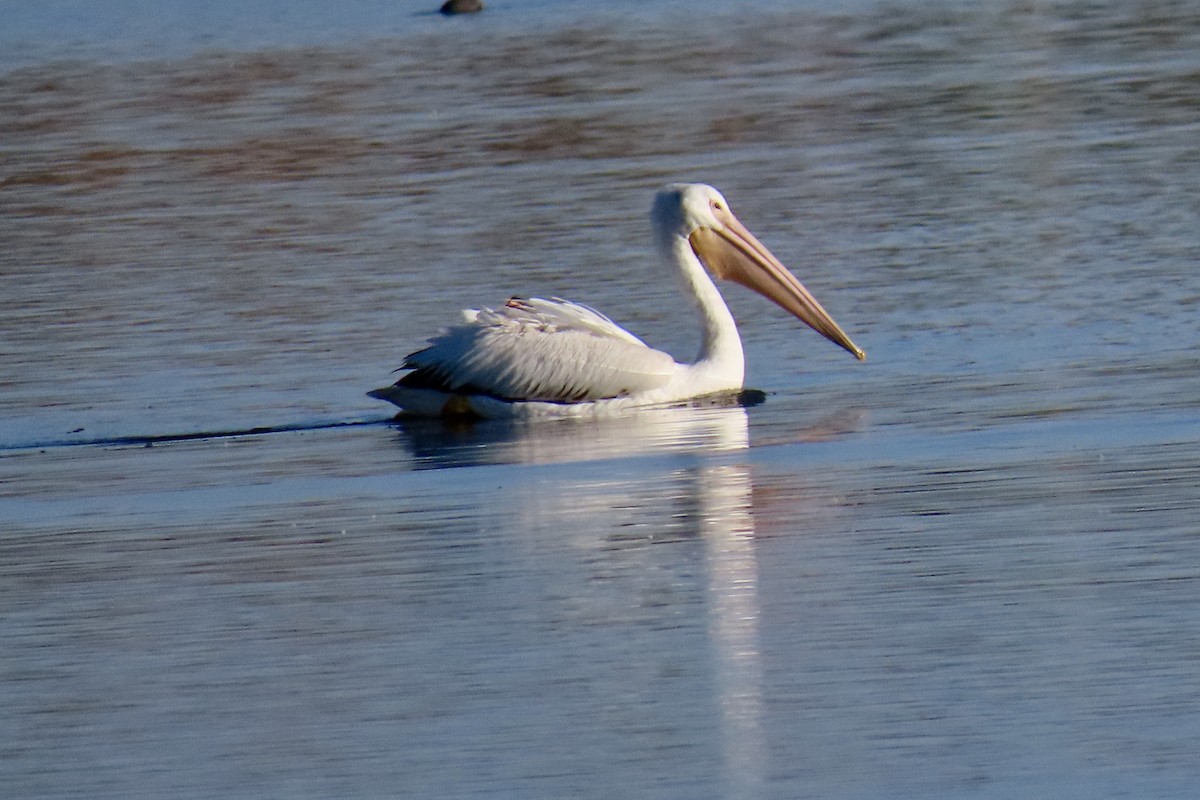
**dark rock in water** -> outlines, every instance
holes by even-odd
[[[479,0],[448,0],[440,7],[440,14],[449,15],[478,12],[483,10],[483,3]]]

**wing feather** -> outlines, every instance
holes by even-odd
[[[654,350],[598,312],[579,304],[559,299],[513,298],[502,308],[464,311],[465,323],[448,329],[429,341],[429,346],[408,356],[402,368],[413,371],[397,383],[455,392],[482,393],[509,400],[577,402],[623,396],[665,385],[675,371],[675,363],[668,354]]]

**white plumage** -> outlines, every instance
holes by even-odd
[[[630,395],[663,386],[672,376],[676,364],[668,354],[652,349],[602,315],[585,306],[560,299],[512,298],[502,308],[464,311],[465,323],[447,330],[430,340],[429,346],[407,357],[403,368],[417,370],[452,392],[484,393],[507,400],[559,402],[583,402]]]
[[[636,407],[676,403],[709,394],[741,390],[745,362],[735,323],[710,276],[736,281],[766,296],[862,360],[864,355],[792,274],[734,218],[721,194],[710,186],[675,184],[664,188],[656,197],[651,216],[660,255],[697,311],[704,340],[696,363],[679,365],[668,354],[653,349],[594,309],[562,299],[513,298],[500,308],[463,311],[464,321],[431,338],[427,347],[408,356],[401,368],[411,371],[393,385],[370,392],[371,396],[393,402],[406,412],[418,415],[500,417],[525,416],[572,416],[614,413]]]

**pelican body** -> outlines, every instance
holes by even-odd
[[[736,324],[713,279],[734,281],[769,299],[860,360],[866,357],[794,275],[739,222],[718,190],[703,184],[671,184],[657,194],[650,215],[660,258],[677,279],[681,293],[690,301],[699,320],[703,340],[695,363],[677,364],[671,356],[650,347],[597,311],[563,299],[513,298],[500,307],[465,310],[463,322],[431,338],[425,348],[409,355],[400,369],[410,370],[394,384],[368,393],[395,404],[406,413],[423,416],[471,416],[484,418],[609,415],[640,407],[678,404],[704,396],[741,391],[746,363]]]

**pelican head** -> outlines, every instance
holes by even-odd
[[[661,190],[656,197],[651,215],[661,245],[671,249],[672,242],[685,241],[696,259],[713,278],[735,282],[766,297],[860,360],[865,360],[865,352],[855,344],[796,277],[736,219],[724,197],[713,187],[701,184],[672,184]]]

